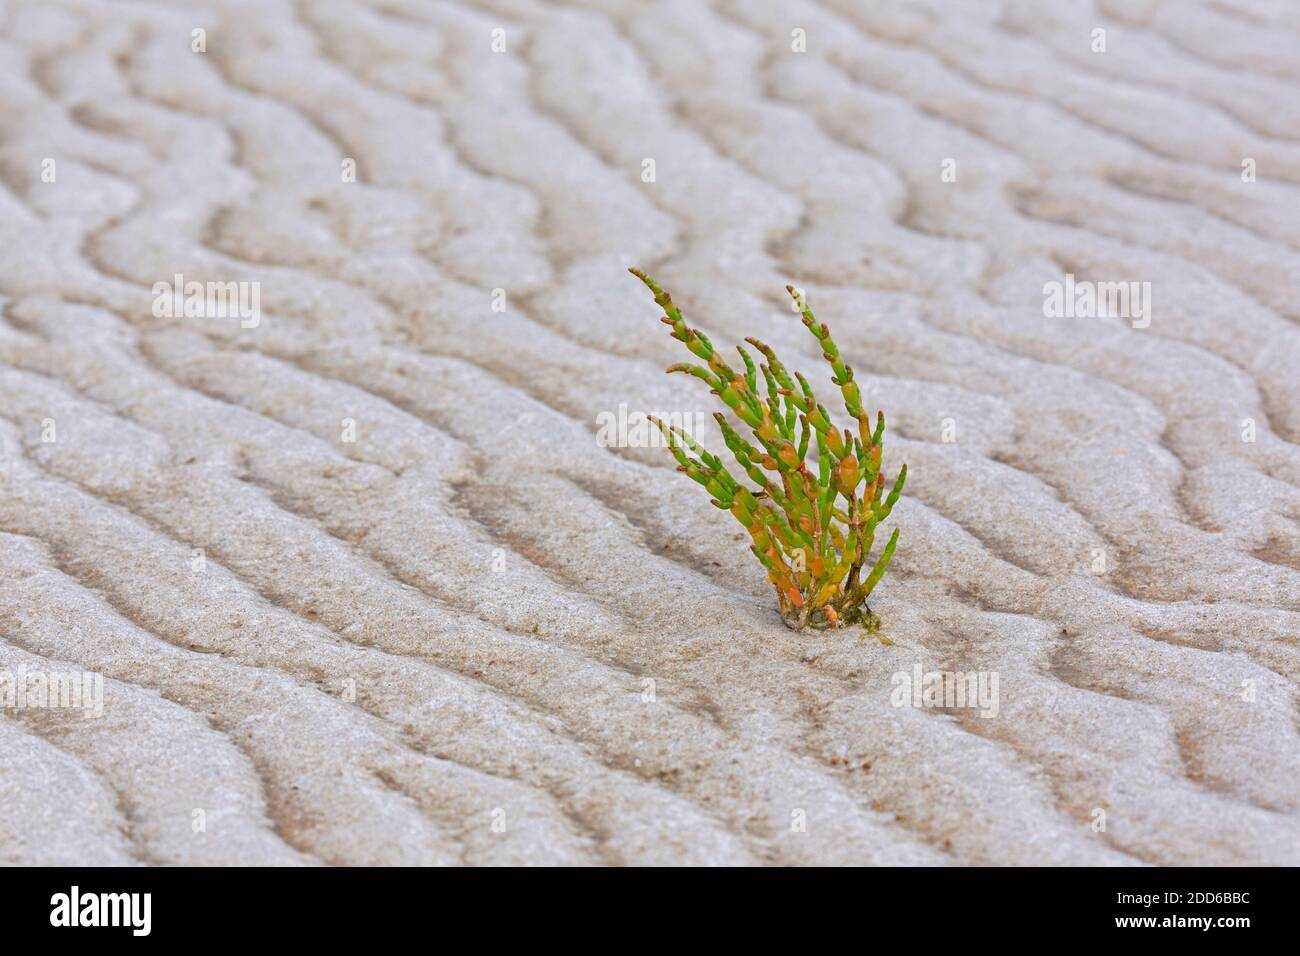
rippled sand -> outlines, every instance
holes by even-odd
[[[103,674],[104,716],[37,707],[0,711],[0,861],[14,863],[435,863],[1300,864],[1300,9],[1281,0],[1184,3],[612,2],[102,2],[10,0],[0,41],[0,670]],[[600,447],[596,417],[619,408],[712,412],[702,383],[661,370],[684,357],[626,266],[647,268],[719,345],[757,334],[830,389],[781,286],[801,285],[856,370],[868,406],[887,412],[886,468],[910,465],[897,558],[871,602],[893,647],[859,634],[788,632],[738,526],[677,473],[663,449]],[[1044,317],[1044,283],[1149,281],[1151,320]],[[997,674],[998,713],[894,705],[895,678],[914,669]],[[186,280],[259,283],[260,319],[156,317],[154,283]]]

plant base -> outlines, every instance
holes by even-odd
[[[820,609],[804,619],[801,613],[783,614],[782,619],[786,626],[795,631],[810,629],[818,630],[841,629],[855,625],[860,625],[869,633],[876,633],[881,625],[881,619],[865,604],[838,614],[834,622]]]

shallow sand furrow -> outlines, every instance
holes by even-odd
[[[102,706],[107,720],[98,719],[90,699],[83,699],[81,714],[46,710],[18,711],[18,717],[28,729],[79,759],[112,789],[131,822],[130,835],[139,860],[155,865],[208,865],[221,862],[233,852],[284,866],[307,862],[303,855],[285,844],[270,826],[258,776],[246,758],[226,737],[210,728],[202,716],[126,683],[110,681],[104,683]],[[0,667],[10,671],[75,674],[79,671],[66,661],[52,660],[0,645]]]
[[[908,38],[906,49],[930,58],[967,88],[973,85],[983,96],[1029,102],[1057,111],[1109,138],[1113,137],[1153,157],[1205,168],[1232,171],[1241,159],[1231,148],[1243,138],[1240,122],[1206,108],[1199,100],[1178,99],[1155,91],[1130,88],[1124,96],[1104,74],[1080,73],[1072,78],[1056,58],[1044,56],[1037,62],[1016,40],[1001,36],[995,44],[972,34],[969,24],[955,30],[938,18],[926,29],[918,30]],[[1254,136],[1252,144],[1256,153],[1267,156],[1270,162],[1289,167],[1276,178],[1300,183],[1293,169],[1297,146],[1284,141],[1262,142],[1266,137]],[[830,1],[851,27],[870,43],[879,43],[885,38],[874,35],[858,9],[844,0]],[[1028,89],[1014,75],[1004,82],[1000,78],[1008,54],[1026,61],[1021,68],[1040,79]],[[1150,122],[1152,116],[1172,114],[1178,118],[1168,127],[1160,127],[1158,135]],[[1195,129],[1199,139],[1182,134],[1186,128]],[[1219,164],[1206,160],[1207,153],[1219,157]]]
[[[0,861],[5,865],[86,865],[125,866],[137,863],[114,794],[83,763],[7,716],[0,720],[0,747],[11,767],[22,771],[5,773],[0,781]]]
[[[248,710],[268,695],[268,676],[241,672],[205,657],[176,668],[178,653],[165,652],[166,643],[98,605],[92,593],[61,581],[49,581],[43,590],[42,607],[49,618],[40,621],[27,616],[24,605],[30,606],[30,589],[52,573],[40,574],[40,557],[26,546],[5,556],[7,574],[22,568],[27,586],[7,593],[0,613],[13,642],[24,648],[57,655],[83,668],[103,672],[104,677],[155,689],[164,696],[205,713],[245,747],[256,764],[260,762],[254,754],[259,749],[246,722],[281,718],[285,702],[271,715]],[[268,787],[268,806],[277,831],[296,844],[301,836],[299,814],[315,801],[307,793],[278,793],[289,785],[272,786],[272,777],[264,774]],[[277,754],[271,761],[280,764],[275,775],[306,779],[301,765],[286,773],[287,755]],[[58,622],[67,619],[78,620],[81,632],[59,630]],[[360,796],[345,786],[334,794],[350,802]],[[362,797],[361,804],[371,804],[368,813],[384,813],[386,809]],[[425,853],[433,849],[426,836],[418,841]],[[328,834],[319,834],[322,846],[331,843]],[[269,699],[274,703],[277,696],[272,689]],[[316,819],[325,820],[324,813],[315,813]],[[371,858],[384,860],[382,851]],[[150,663],[141,668],[141,659]]]

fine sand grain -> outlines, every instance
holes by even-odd
[[[141,2],[8,0],[0,20],[0,672],[102,674],[103,716],[41,706],[0,709],[0,862],[198,864],[1300,864],[1300,7],[1278,0],[1055,2],[368,0]],[[701,382],[661,371],[685,356],[627,266],[646,268],[718,345],[757,335],[830,387],[781,287],[800,285],[856,370],[867,407],[887,413],[886,469],[910,465],[897,557],[872,600],[883,635],[789,632],[739,527],[654,448],[600,447],[596,417],[628,409],[712,413]],[[258,284],[260,319],[157,316],[154,286],[175,277]],[[1044,284],[1149,282],[1150,321],[1044,316]],[[996,676],[997,714],[892,699],[915,668]]]

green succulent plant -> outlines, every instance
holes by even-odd
[[[817,340],[859,434],[837,428],[802,373],[790,373],[769,346],[754,338],[744,340],[765,359],[757,365],[743,345],[736,346],[744,365],[743,374],[729,366],[704,333],[689,327],[669,294],[641,270],[629,270],[652,291],[673,336],[704,364],[683,363],[670,366],[666,371],[687,373],[703,380],[758,442],[753,445],[719,412],[714,416],[736,463],[755,487],[751,489],[737,480],[723,463],[682,429],[652,417],[683,472],[710,492],[714,506],[731,512],[752,537],[752,551],[765,568],[776,591],[783,620],[793,629],[843,627],[868,618],[867,599],[886,571],[900,536],[896,528],[875,563],[867,565],[878,524],[888,516],[901,495],[908,469],[903,465],[886,496],[882,463],[884,412],[878,412],[874,429],[861,404],[860,390],[825,324],[819,324],[799,291],[786,287],[802,315],[802,323]],[[809,444],[815,435],[814,471],[808,466]]]

